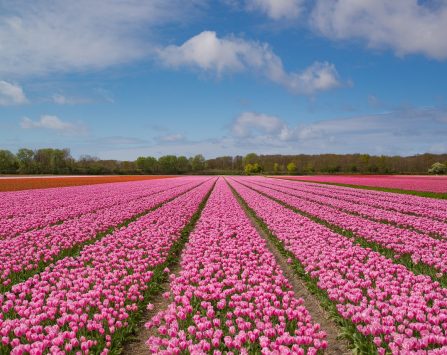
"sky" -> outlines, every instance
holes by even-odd
[[[15,152],[22,147],[36,149],[45,147],[70,148],[73,156],[91,155],[104,159],[133,160],[139,156],[186,155],[203,154],[206,158],[255,152],[262,154],[366,153],[378,155],[406,155],[447,152],[447,0],[130,0],[126,1],[110,0],[0,0],[0,148]]]

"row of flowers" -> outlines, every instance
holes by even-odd
[[[33,229],[42,228],[57,223],[61,223],[73,218],[102,209],[109,208],[115,205],[127,203],[131,201],[181,184],[177,181],[158,181],[148,181],[113,184],[105,184],[54,189],[31,190],[9,193],[0,193],[3,202],[0,211],[0,235],[1,239],[14,237],[19,234]]]
[[[173,245],[179,238],[181,231],[189,221],[215,182],[209,179],[199,186],[167,203],[123,228],[84,248],[78,257],[67,257],[48,267],[42,272],[22,283],[13,286],[11,291],[0,296],[0,306],[2,310],[0,325],[1,346],[0,353],[23,354],[23,353],[40,354],[48,352],[55,354],[68,352],[97,353],[108,354],[115,337],[120,337],[137,311],[139,305],[144,299],[144,294],[150,284],[155,268],[166,260]]]
[[[119,204],[109,208],[86,214],[78,218],[69,220],[62,224],[54,225],[24,233],[16,237],[0,240],[0,282],[4,288],[21,280],[31,272],[42,268],[42,266],[70,253],[71,249],[95,239],[99,233],[103,233],[136,216],[145,212],[203,182],[207,179],[203,177],[195,177],[186,184],[181,184],[181,179],[172,179],[166,180],[166,188],[160,191],[158,186],[153,189],[149,185],[146,190],[154,192],[148,196],[130,201],[125,204]]]
[[[381,200],[376,197],[370,197],[366,196],[360,197],[349,197],[339,191],[328,188],[323,190],[307,184],[275,179],[259,179],[259,183],[296,196],[310,201],[332,206],[344,211],[357,214],[367,218],[394,224],[411,229],[415,229],[428,234],[433,233],[447,239],[447,220],[440,221],[435,216],[429,217],[409,214],[400,212],[395,209],[391,210],[382,205]],[[427,207],[426,214],[428,215],[432,210]],[[401,195],[404,202],[406,195]],[[444,216],[447,219],[447,210]]]
[[[318,351],[326,348],[325,332],[321,330],[318,324],[313,323],[310,315],[303,305],[303,300],[297,298],[263,239],[252,225],[226,183],[220,178],[211,195],[199,221],[190,236],[182,255],[181,264],[181,271],[178,276],[171,274],[170,291],[165,295],[171,302],[167,308],[159,312],[145,325],[156,334],[147,339],[148,353],[159,353],[174,354],[184,352],[196,354],[205,353],[234,353],[246,354],[251,353],[314,354]]]
[[[388,351],[398,354],[414,352],[447,353],[447,289],[442,288],[438,282],[433,282],[429,276],[416,275],[403,266],[397,264],[368,248],[363,248],[355,244],[351,240],[333,232],[327,228],[294,212],[269,198],[237,182],[244,179],[232,179],[231,184],[246,202],[249,206],[283,244],[285,249],[292,253],[304,268],[307,275],[316,281],[319,288],[327,293],[328,297],[335,305],[340,316],[354,324],[358,331],[374,343],[380,355]]]
[[[410,214],[423,216],[431,218],[436,218],[443,221],[447,220],[447,201],[440,199],[435,199],[404,194],[353,188],[334,185],[311,183],[313,182],[300,182],[303,184],[323,193],[330,193],[335,195],[335,197],[339,196],[344,199],[351,198],[359,202],[394,211]]]
[[[291,195],[288,190],[280,187],[266,187],[253,183],[249,178],[244,180],[251,187],[257,191],[264,193],[289,205],[340,228],[352,232],[356,236],[361,238],[369,242],[375,243],[394,252],[397,259],[403,255],[409,255],[414,264],[421,263],[434,268],[440,272],[436,276],[440,278],[447,272],[447,240],[439,240],[426,235],[409,230],[396,227],[391,225],[373,221],[341,211],[335,207],[331,207],[329,201],[324,205],[307,201],[297,196]],[[286,193],[280,191],[282,188]]]
[[[446,184],[447,178],[443,176],[428,176],[382,175],[369,176],[365,175],[356,176],[336,175],[321,176],[302,176],[297,178],[301,180],[320,182],[365,186],[386,188],[419,191],[442,193],[446,193],[447,189]]]

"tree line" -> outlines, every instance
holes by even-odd
[[[257,174],[261,173],[270,174],[402,174],[422,174],[427,173],[442,174],[447,172],[447,154],[423,154],[405,157],[399,156],[378,156],[366,154],[272,155],[260,155],[253,153],[245,155],[223,156],[206,160],[201,153],[192,157],[168,155],[157,158],[149,156],[142,156],[133,161],[103,160],[86,154],[77,159],[73,158],[69,149],[59,149],[47,148],[34,150],[26,148],[21,148],[15,153],[8,150],[0,150],[0,174],[84,174],[88,175],[117,174]]]

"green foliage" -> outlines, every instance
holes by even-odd
[[[31,174],[35,172],[36,168],[34,161],[34,156],[35,154],[33,150],[25,148],[20,148],[22,149],[19,149],[16,155],[19,167],[19,173],[24,174]]]
[[[190,158],[190,164],[193,171],[201,171],[205,169],[205,159],[203,155],[201,154],[197,154],[199,155],[196,155],[192,158]]]
[[[275,162],[273,168],[274,173],[277,174],[279,173],[280,169],[280,168],[279,164]]]
[[[8,150],[0,150],[0,173],[6,174],[10,174],[15,173],[18,167],[18,163],[16,158],[15,155]]]
[[[267,174],[279,174],[287,171],[287,165],[291,162],[296,163],[297,170],[288,174],[313,174],[324,173],[335,174],[352,173],[365,174],[416,173],[420,174],[426,172],[435,162],[447,162],[447,154],[425,154],[407,157],[393,156],[374,156],[366,154],[362,154],[276,155],[258,155],[254,153],[250,153],[245,156],[223,156],[207,159],[201,154],[190,157],[171,155],[165,155],[158,159],[148,156],[142,156],[133,161],[104,160],[88,155],[81,156],[78,160],[72,158],[68,149],[56,149],[48,148],[36,150],[21,148],[16,155],[6,150],[0,152],[0,173],[42,174],[182,174],[193,173],[216,174],[222,172],[229,174],[258,173],[262,171]],[[441,174],[444,168],[436,169],[429,172]],[[246,168],[250,163],[251,167],[247,173]]]
[[[291,163],[287,164],[287,172],[290,174],[295,174],[297,171],[297,167],[295,163],[293,162],[289,162]]]
[[[190,171],[190,165],[188,160],[185,156],[181,156],[177,158],[177,169],[178,173],[185,173],[189,171]]]
[[[138,157],[136,161],[136,165],[138,169],[145,173],[150,174],[156,173],[158,169],[158,162],[156,158],[148,156],[149,157]]]
[[[447,167],[446,165],[439,162],[435,162],[428,171],[429,174],[437,174],[435,175],[446,174],[447,172]]]
[[[257,163],[253,163],[255,164],[246,164],[244,170],[247,175],[254,174],[258,174],[262,172],[263,170],[263,168]]]
[[[259,163],[259,158],[257,154],[253,153],[248,153],[243,159],[243,163],[245,166],[249,164],[252,164]]]
[[[177,157],[174,155],[164,155],[166,156],[161,156],[158,160],[159,167],[161,173],[176,174],[177,172]]]

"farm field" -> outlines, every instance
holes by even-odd
[[[12,177],[5,176],[0,178],[0,192],[5,191],[17,191],[31,189],[56,188],[59,187],[87,185],[120,182],[158,179],[173,177],[172,176],[150,175],[111,175],[109,176],[34,176]]]
[[[349,353],[372,354],[447,354],[447,200],[332,185],[257,176],[182,176],[170,179],[155,179],[16,191],[0,192],[0,354],[109,354],[182,354],[342,354]]]
[[[447,194],[447,176],[418,176],[414,175],[410,176],[402,175],[347,175],[318,175],[316,176],[295,176],[281,177],[288,179],[294,179],[302,181],[318,182],[323,183],[364,186],[369,187],[381,188],[412,191],[429,192],[443,194]]]

